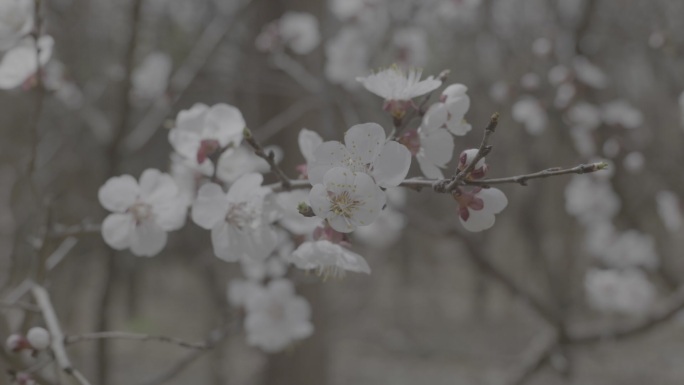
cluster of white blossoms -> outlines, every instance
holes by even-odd
[[[184,227],[188,215],[197,226],[207,230],[214,254],[223,261],[239,264],[246,279],[230,282],[228,293],[230,303],[245,309],[245,329],[249,343],[269,352],[282,350],[294,341],[309,336],[313,330],[308,302],[294,293],[294,284],[286,278],[289,268],[313,271],[325,278],[342,276],[347,272],[371,274],[371,265],[352,249],[350,233],[360,228],[358,239],[375,248],[395,242],[402,234],[406,219],[401,211],[406,199],[397,189],[407,179],[413,155],[417,158],[424,174],[435,179],[444,177],[441,170],[451,159],[454,148],[453,135],[462,136],[471,129],[464,117],[470,105],[465,86],[458,84],[447,87],[436,102],[422,113],[412,99],[433,92],[442,82],[431,77],[421,81],[418,71],[403,72],[395,66],[360,80],[367,88],[385,99],[386,109],[396,120],[413,111],[425,115],[421,125],[411,133],[398,136],[394,132],[388,137],[382,126],[374,123],[355,124],[345,133],[343,142],[325,141],[314,131],[301,129],[298,140],[305,163],[296,168],[300,177],[309,181],[288,191],[286,184],[264,184],[264,173],[273,171],[282,155],[278,148],[261,148],[254,140],[239,109],[227,104],[208,105],[198,104],[179,112],[167,138],[173,148],[171,174],[152,169],[144,170],[138,181],[131,175],[114,176],[101,187],[98,196],[102,205],[111,212],[102,223],[102,234],[106,243],[116,250],[128,250],[136,256],[154,256],[161,252],[167,242],[167,233]],[[495,217],[507,204],[506,196],[498,189],[460,186],[452,194],[458,205],[457,212],[465,228],[471,231],[481,231],[494,225]],[[471,180],[484,177],[488,169],[484,159],[471,166],[478,150],[466,150],[461,154],[454,172],[469,173],[464,177]]]
[[[52,37],[45,35],[41,36],[36,40],[30,34],[34,28],[34,0],[7,0],[0,3],[0,89],[12,89],[24,85],[30,87],[30,80],[35,75],[39,68],[45,65],[52,55],[53,41]]]

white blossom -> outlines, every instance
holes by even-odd
[[[200,227],[211,230],[212,245],[216,256],[228,262],[234,262],[244,258],[265,259],[274,251],[277,245],[277,235],[271,227],[264,211],[264,200],[270,190],[261,186],[263,179],[262,174],[250,173],[242,176],[232,184],[228,192],[224,193],[222,187],[214,183],[207,183],[198,190],[197,198],[192,207],[192,219]]]
[[[441,128],[447,128],[453,135],[462,136],[469,132],[472,127],[465,119],[465,115],[469,109],[470,105],[470,98],[466,93],[468,88],[461,84],[452,84],[443,91],[439,102],[434,104],[429,108],[424,117],[422,122],[422,126],[428,129]]]
[[[633,173],[637,173],[643,170],[645,162],[645,157],[642,152],[636,151],[632,151],[626,155],[623,159],[623,167],[628,171]]]
[[[659,263],[659,258],[655,246],[655,242],[651,236],[635,230],[628,230],[610,239],[603,252],[599,257],[607,265],[614,268],[621,268],[642,267],[650,269],[654,269],[658,267]]]
[[[303,298],[295,294],[294,287],[290,281],[282,279],[272,281],[266,286],[255,291],[247,296],[245,309],[247,313],[244,326],[246,331],[248,344],[258,347],[269,353],[273,353],[283,350],[293,342],[310,336],[313,332],[313,326],[310,321],[311,311],[309,303]]]
[[[12,89],[21,85],[37,72],[39,68],[45,65],[51,57],[54,42],[51,36],[46,35],[39,37],[38,44],[41,53],[37,55],[34,39],[30,38],[26,38],[17,45],[6,52],[0,61],[0,89]]]
[[[602,118],[605,123],[611,125],[618,125],[628,129],[633,129],[643,125],[643,114],[639,110],[632,106],[627,101],[621,100],[616,100],[605,104],[602,108]]]
[[[524,97],[515,103],[512,108],[512,116],[515,121],[523,124],[527,132],[532,135],[539,135],[545,130],[548,120],[546,112],[539,103],[538,101],[529,97]]]
[[[443,83],[439,80],[431,76],[421,81],[422,71],[414,69],[411,69],[405,72],[397,66],[393,66],[389,68],[367,76],[356,78],[367,90],[385,99],[385,109],[390,112],[396,117],[402,117],[413,98],[426,94],[438,88]]]
[[[332,276],[343,276],[345,271],[349,271],[370,274],[371,270],[365,259],[361,256],[338,244],[323,239],[321,240],[311,241],[302,243],[291,255],[289,261],[299,268],[307,270],[315,270],[321,275],[325,277]]]
[[[33,17],[34,13],[34,0],[0,0],[0,51],[8,50],[14,46],[31,31],[34,23]]]
[[[479,232],[492,227],[495,222],[495,215],[501,212],[507,206],[508,201],[505,195],[502,191],[495,188],[484,189],[476,188],[471,191],[462,191],[458,194],[454,194],[454,198],[459,204],[459,219],[466,230],[473,232]]]
[[[325,173],[322,183],[314,185],[309,195],[309,201],[316,216],[326,219],[332,228],[343,233],[351,232],[357,227],[371,224],[378,216],[383,203],[382,193],[370,176],[361,172],[356,173],[348,169],[336,166]]]
[[[411,155],[408,149],[403,145],[394,141],[386,142],[386,136],[382,127],[374,123],[366,123],[353,126],[346,132],[344,140],[345,144],[335,141],[325,142],[315,148],[314,155],[314,161],[309,163],[308,170],[309,179],[312,185],[321,183],[326,172],[335,167],[344,167],[354,172],[362,172],[371,176],[380,187],[394,187],[400,184],[406,176],[410,167]]]
[[[599,89],[605,88],[608,83],[608,78],[602,69],[592,63],[585,57],[581,56],[576,56],[573,61],[573,67],[578,80],[588,86]]]
[[[138,183],[130,174],[111,178],[99,189],[98,198],[103,207],[113,212],[107,216],[102,224],[102,234],[105,241],[109,246],[117,250],[130,249],[133,254],[139,256],[153,256],[159,253],[165,245],[167,240],[167,232],[179,229],[184,225],[187,207],[181,199],[177,185],[171,176],[154,169],[147,169],[142,174]]]
[[[307,129],[301,129],[298,135],[298,143],[300,151],[305,159],[305,163],[297,167],[297,169],[302,177],[308,178],[308,165],[314,161],[314,151],[319,145],[323,143],[323,140],[318,133]]]
[[[269,164],[262,158],[256,155],[252,149],[242,145],[235,147],[229,148],[223,152],[219,158],[216,171],[216,174],[219,179],[229,184],[234,183],[240,176],[250,173],[267,173],[270,169]],[[265,153],[274,152],[274,160],[278,163],[282,160],[283,154],[280,148],[273,146],[268,146],[264,148]]]
[[[595,106],[586,102],[579,102],[569,108],[566,114],[567,119],[575,126],[580,126],[586,129],[597,129],[601,124],[601,112],[598,107]]]
[[[666,229],[673,233],[681,229],[684,219],[682,215],[680,199],[674,192],[666,190],[661,190],[656,195],[657,211]]]
[[[231,305],[237,307],[241,307],[245,306],[247,302],[253,294],[258,292],[263,288],[259,281],[248,279],[233,279],[229,281],[227,293],[228,295],[228,300]]]
[[[327,41],[325,45],[326,61],[324,71],[326,78],[333,83],[342,85],[348,89],[355,89],[359,87],[359,82],[355,81],[357,77],[368,72],[368,65],[370,54],[363,34],[360,30],[350,27],[344,27],[337,34]]]
[[[166,54],[162,52],[152,52],[146,56],[140,65],[136,67],[132,75],[133,95],[137,98],[144,100],[151,100],[163,96],[167,88],[168,80],[171,73],[173,64],[171,58]]]
[[[415,27],[407,27],[395,31],[392,39],[397,51],[397,61],[404,66],[411,67],[422,67],[426,64],[429,57],[427,39],[427,34],[423,29]]]
[[[426,177],[440,179],[444,177],[440,168],[445,168],[447,163],[452,159],[454,148],[454,143],[451,134],[444,128],[434,128],[424,125],[417,130],[412,130],[407,132],[398,140],[409,149],[410,153],[416,157],[421,171]]]
[[[288,11],[280,19],[278,23],[281,37],[286,44],[297,54],[306,54],[312,51],[320,42],[320,36],[318,22],[315,16],[307,13],[294,12]]]
[[[652,305],[656,296],[655,288],[642,271],[634,269],[624,270],[608,270],[592,269],[587,272],[585,279],[585,287],[590,305],[597,310],[614,313],[621,313],[631,315],[641,315],[646,313]]]
[[[238,146],[243,138],[243,132],[246,124],[240,111],[233,106],[225,104],[218,104],[211,107],[198,102],[188,110],[183,110],[178,113],[176,120],[176,126],[169,132],[169,140],[174,149],[181,155],[189,159],[196,159],[201,165],[212,152],[230,145]]]
[[[565,190],[566,210],[569,214],[576,216],[581,223],[588,224],[602,221],[611,218],[619,211],[621,204],[620,199],[611,187],[609,182],[604,180],[585,175],[574,175]]]

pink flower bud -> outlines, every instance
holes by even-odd
[[[216,140],[203,140],[200,142],[200,146],[197,153],[197,161],[201,164],[216,151],[220,148],[220,143]]]
[[[459,158],[459,162],[457,167],[459,171],[464,171],[474,160],[478,152],[478,149],[469,149],[462,152]],[[488,168],[485,162],[485,158],[481,158],[477,163],[474,168],[471,172],[469,176],[470,178],[477,179],[484,177],[488,169]]]
[[[31,349],[31,346],[28,340],[24,336],[20,334],[14,333],[9,336],[6,341],[6,346],[7,350],[15,353],[25,349]]]

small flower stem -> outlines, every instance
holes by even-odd
[[[489,154],[493,147],[489,143],[490,138],[494,133],[498,124],[499,117],[499,113],[494,113],[491,117],[489,122],[485,129],[482,141],[475,156],[465,169],[457,173],[446,183],[439,183],[434,186],[435,190],[439,192],[451,192],[459,185],[464,184],[467,178],[472,172],[479,161]]]
[[[244,139],[254,150],[256,155],[264,159],[269,165],[272,171],[280,181],[280,186],[282,190],[288,190],[292,189],[292,182],[278,165],[275,160],[275,156],[272,151],[266,152],[258,141],[253,136],[251,132],[248,128],[244,128]]]
[[[393,119],[393,128],[388,137],[387,142],[394,140],[401,135],[411,121],[417,116],[423,116],[425,112],[425,108],[427,104],[434,92],[434,90],[424,96],[419,104],[400,119]],[[450,70],[446,69],[439,74],[438,79],[443,83],[446,81],[450,73]]]

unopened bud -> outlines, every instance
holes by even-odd
[[[475,158],[478,153],[478,149],[469,149],[463,151],[459,157],[459,162],[457,167],[459,171],[463,171],[467,169],[471,163],[475,160]],[[470,177],[476,179],[483,178],[487,171],[487,166],[485,163],[485,159],[483,156],[477,163],[470,173]]]
[[[40,351],[44,350],[50,346],[50,336],[49,332],[45,329],[41,327],[32,327],[28,332],[26,337],[33,349]]]
[[[31,349],[31,346],[28,340],[24,336],[20,334],[14,333],[9,336],[6,341],[6,346],[7,350],[15,353],[25,349]]]
[[[304,216],[307,217],[314,217],[315,215],[312,208],[306,203],[304,202],[300,202],[297,208],[299,213]]]

